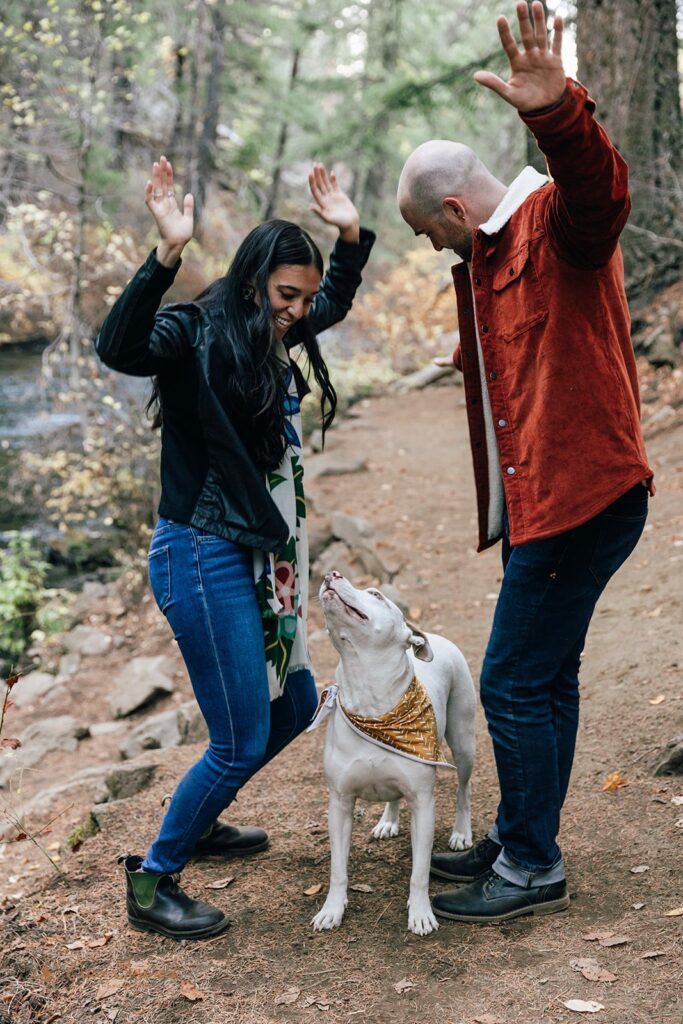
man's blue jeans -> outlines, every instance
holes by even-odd
[[[149,555],[149,578],[156,602],[170,624],[182,654],[199,705],[208,725],[210,741],[204,756],[180,779],[157,836],[144,861],[144,869],[161,873],[180,871],[186,865],[201,835],[234,798],[241,786],[306,727],[317,705],[316,685],[308,669],[290,673],[282,697],[270,703],[262,622],[254,586],[251,549],[186,525],[160,518],[153,535]]]
[[[493,744],[501,795],[495,827],[488,834],[504,847],[494,867],[497,873],[515,884],[526,886],[546,884],[564,879],[564,865],[556,839],[572,766],[579,715],[579,665],[588,627],[595,605],[607,582],[633,551],[643,531],[648,509],[648,491],[639,483],[589,522],[559,536],[509,547],[507,518],[504,523],[503,556],[504,574],[480,681],[480,694]]]

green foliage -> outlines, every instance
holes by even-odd
[[[101,830],[93,814],[91,813],[71,831],[66,840],[67,846],[74,852],[78,850],[87,839],[97,834]]]
[[[38,551],[27,537],[14,533],[10,537],[7,548],[3,551],[0,566],[0,658],[8,669],[10,663],[15,663],[27,644],[34,626],[34,618],[42,597],[42,588],[47,567]]]

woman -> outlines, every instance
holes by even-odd
[[[333,421],[336,399],[315,335],[344,317],[351,305],[375,236],[360,228],[355,207],[320,163],[309,176],[314,211],[322,221],[337,226],[340,233],[324,279],[321,254],[308,234],[294,224],[274,219],[255,228],[242,243],[226,276],[215,282],[195,302],[158,308],[179,267],[181,253],[193,234],[193,197],[185,196],[182,211],[175,203],[172,164],[161,156],[146,187],[145,201],[157,224],[160,241],[111,310],[95,343],[103,363],[128,374],[155,377],[153,399],[162,428],[160,517],[149,550],[150,583],[156,600],[174,632],[209,730],[209,749],[180,781],[147,857],[125,857],[128,918],[133,927],[182,939],[216,935],[229,925],[222,911],[185,895],[176,876],[194,854],[242,855],[266,848],[269,839],[262,829],[239,829],[216,821],[248,779],[298,735],[310,719],[317,699],[305,641],[308,568],[299,404],[308,389],[302,372],[287,351],[301,344],[320,388],[323,430]]]

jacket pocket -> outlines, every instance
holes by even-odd
[[[148,556],[148,568],[150,584],[154,598],[161,612],[164,613],[171,600],[171,565],[169,545],[164,545],[150,552]]]
[[[493,301],[498,335],[506,342],[511,341],[548,318],[548,308],[540,281],[533,263],[529,242],[525,242],[493,275]]]

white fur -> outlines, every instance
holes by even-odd
[[[435,711],[439,740],[446,738],[458,770],[459,790],[456,815],[449,845],[454,851],[472,846],[470,780],[475,750],[474,719],[476,702],[474,688],[466,660],[457,647],[442,636],[422,633],[406,622],[399,608],[375,589],[357,590],[337,572],[327,574],[320,593],[329,634],[341,658],[336,673],[340,701],[350,712],[364,716],[380,716],[396,706],[416,674],[430,696]],[[412,813],[411,830],[413,860],[408,903],[408,929],[421,936],[439,928],[428,898],[428,880],[434,829],[434,784],[437,768],[378,747],[357,734],[337,710],[328,721],[324,753],[324,765],[329,788],[329,829],[331,849],[331,884],[323,907],[311,922],[316,931],[340,926],[347,903],[347,868],[355,800],[387,801],[382,817],[371,833],[379,840],[399,834],[399,800],[404,797]]]

